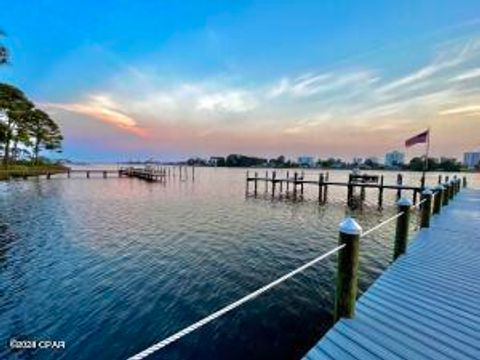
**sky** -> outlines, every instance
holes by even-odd
[[[283,154],[290,158],[305,155],[324,158],[333,156],[345,158],[375,156],[383,159],[384,152],[396,149],[404,151],[404,140],[427,128],[431,128],[431,154],[460,157],[464,151],[480,148],[480,1],[451,1],[343,1],[214,1],[62,1],[58,0],[16,1],[0,0],[0,28],[8,35],[1,40],[11,51],[11,64],[0,69],[0,81],[18,86],[41,108],[60,124],[65,137],[63,157],[76,160],[119,161],[138,159],[179,160],[194,156],[208,157],[236,153],[272,157]],[[407,157],[421,154],[425,149],[420,145],[407,151]]]

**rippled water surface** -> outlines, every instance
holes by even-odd
[[[37,359],[123,359],[136,353],[336,246],[338,224],[346,214],[344,189],[329,188],[329,203],[321,206],[316,203],[317,188],[306,188],[305,201],[273,200],[264,194],[263,183],[259,188],[259,198],[245,197],[245,171],[241,169],[196,169],[195,182],[170,178],[166,184],[150,183],[135,179],[111,177],[105,180],[95,174],[88,181],[82,174],[66,180],[65,176],[0,183],[0,358]],[[336,257],[332,257],[164,349],[152,358],[169,359],[294,359],[304,354],[331,325]],[[365,290],[390,262],[394,223],[361,240],[361,289]],[[366,207],[354,214],[366,230],[394,213],[394,192],[385,192],[385,209],[381,212],[376,209],[376,191],[368,190]],[[12,354],[5,345],[12,338],[65,340],[67,349],[55,353],[45,350],[28,351]],[[330,179],[346,180],[347,172],[330,172]],[[418,183],[419,174],[405,174],[407,183]],[[394,183],[395,173],[388,173],[385,183]],[[479,182],[475,175],[471,175],[471,183]],[[429,183],[436,182],[436,175],[431,175]]]

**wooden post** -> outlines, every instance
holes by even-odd
[[[86,178],[90,178],[90,171],[86,171]]]
[[[433,214],[440,214],[443,200],[443,196],[444,190],[443,186],[440,184],[438,184],[435,188],[435,194],[433,206]]]
[[[70,178],[71,176],[71,172],[69,168],[67,171],[67,178]]]
[[[107,171],[103,171],[103,178],[107,178]]]
[[[304,193],[304,182],[303,184],[304,178],[304,172],[302,169],[301,177],[301,181],[300,188],[302,197]]]
[[[275,195],[276,179],[276,171],[273,171],[272,174],[272,199]]]
[[[408,240],[409,224],[410,214],[412,203],[409,199],[405,198],[401,198],[397,203],[398,209],[398,213],[402,213],[397,219],[395,237],[394,251],[393,260],[397,259],[400,255],[404,254],[406,250]]]
[[[287,180],[286,187],[286,192],[288,196],[289,186],[289,171],[287,171],[286,176]]]
[[[328,199],[328,188],[329,174],[327,171],[326,173],[323,180],[324,180],[324,184],[323,189],[324,187],[323,194],[323,202],[326,203]]]
[[[254,195],[256,198],[257,194],[257,188],[258,174],[259,173],[255,172],[254,188]]]
[[[453,200],[454,196],[454,185],[453,181],[449,181],[449,200]]]
[[[352,207],[353,203],[353,191],[352,178],[352,174],[349,174],[349,176],[347,188],[347,205],[348,207]]]
[[[324,177],[323,173],[321,173],[319,174],[318,191],[318,199],[319,203],[322,203],[323,201],[323,187]]]
[[[397,185],[401,186],[403,183],[403,178],[402,174],[398,174],[397,177]],[[397,192],[397,200],[399,200],[401,198],[402,194],[401,189],[398,189]]]
[[[249,172],[247,169],[246,176],[246,193],[248,196],[249,188]]]
[[[268,177],[268,171],[266,171],[265,176],[265,193],[269,192],[268,191],[268,180],[269,182]]]
[[[357,294],[358,282],[358,273],[359,255],[360,237],[362,230],[358,223],[352,218],[347,218],[340,223],[339,245],[346,245],[338,252],[336,291],[334,318],[335,322],[342,318],[353,318],[355,314],[355,306]]]
[[[442,204],[444,206],[448,205],[450,196],[449,195],[449,187],[448,182],[443,185],[444,189],[443,193]]]
[[[442,182],[442,177],[441,173],[438,177],[438,184],[441,184]]]
[[[412,201],[413,205],[417,204],[416,203],[417,197],[417,191],[418,193],[417,189],[415,189],[413,190]]]
[[[381,209],[383,208],[383,201],[384,183],[384,175],[381,175],[380,180],[379,190],[378,197],[378,208]]]
[[[467,177],[465,176],[463,176],[463,188],[466,188],[467,186]]]
[[[294,174],[293,192],[295,198],[296,197],[297,189],[297,181],[298,175],[296,171]]]
[[[421,216],[420,227],[423,228],[429,228],[430,226],[430,222],[432,207],[432,196],[433,194],[431,190],[427,189],[425,189],[422,193],[421,195],[422,201],[425,200],[421,205]]]
[[[51,179],[51,173],[47,173],[46,176],[47,179]]]

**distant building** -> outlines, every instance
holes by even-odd
[[[208,164],[211,166],[225,166],[225,158],[223,157],[217,157],[213,156],[209,158]]]
[[[394,150],[385,154],[385,165],[388,167],[395,167],[403,165],[405,160],[405,154],[399,151]]]
[[[474,169],[480,162],[480,151],[475,151],[477,152],[468,152],[464,153],[464,164],[467,168],[472,169]]]
[[[313,167],[314,165],[314,158],[310,156],[300,156],[297,161],[300,166],[305,167]]]
[[[353,160],[353,164],[358,166],[358,165],[362,164],[363,160],[362,158],[358,157],[354,157]]]

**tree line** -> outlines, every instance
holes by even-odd
[[[200,158],[191,158],[186,161],[187,165],[206,166],[229,167],[259,167],[282,168],[310,167],[310,166],[286,159],[283,155],[271,159],[237,154],[231,154],[225,157],[213,157],[209,160]],[[348,169],[359,168],[365,170],[381,170],[386,169],[385,165],[379,163],[371,159],[367,159],[361,163],[355,162],[346,162],[338,158],[330,158],[326,159],[318,159],[313,166],[315,168],[332,169]],[[433,158],[428,158],[426,171],[460,171],[463,167],[461,163],[455,159],[449,158],[443,158],[439,159]],[[425,164],[424,158],[416,157],[411,159],[408,164],[400,164],[397,170],[402,170],[423,171]]]
[[[48,150],[61,151],[63,137],[60,128],[50,116],[45,112],[35,107],[34,103],[28,99],[22,91],[11,85],[0,82],[0,149],[3,154],[3,164],[6,165],[22,158],[29,157],[36,165],[39,161],[39,155],[42,150]]]

